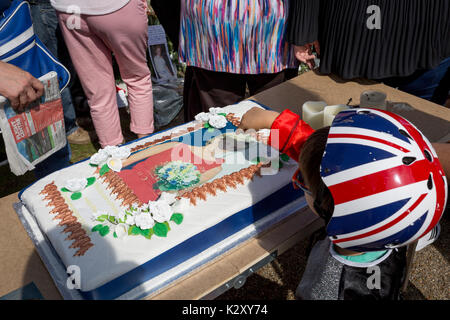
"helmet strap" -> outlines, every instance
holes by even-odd
[[[315,210],[319,216],[323,219],[327,225],[331,217],[329,217],[329,213],[325,212],[327,211],[322,208],[322,203],[326,193],[329,192],[326,188],[325,184],[322,181],[319,185],[315,199],[313,205]]]

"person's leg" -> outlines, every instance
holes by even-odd
[[[49,1],[40,1],[33,3],[30,5],[33,22],[33,26],[35,33],[50,52],[62,63],[59,54],[63,48],[60,48],[65,45],[59,41],[63,39],[58,39],[58,22],[55,11]],[[64,119],[66,135],[70,135],[78,129],[76,122],[76,116],[72,99],[68,86],[61,92],[61,96],[63,107]]]
[[[249,90],[251,96],[268,89],[294,77],[298,75],[298,69],[286,69],[278,73],[262,74],[251,75],[247,75],[247,83]]]
[[[214,107],[221,107],[237,103],[245,98],[246,83],[245,82],[245,75],[211,71],[195,67],[188,67],[186,70],[184,94],[183,99],[185,111],[185,121],[192,121],[197,114],[201,112],[208,112],[209,108]]]
[[[123,137],[121,129],[118,108],[116,98],[115,82],[112,65],[112,58],[110,50],[99,37],[94,34],[88,25],[87,20],[90,16],[80,15],[80,28],[71,30],[67,27],[66,22],[70,15],[65,13],[57,12],[61,29],[73,63],[81,82],[84,91],[87,97],[91,110],[91,115],[96,132],[102,147],[119,144],[123,142]]]
[[[114,54],[119,67],[121,76],[127,87],[131,119],[130,130],[138,135],[138,137],[152,133],[154,131],[153,110],[153,101],[151,77],[150,70],[147,64],[147,55],[148,29],[146,9],[147,9],[146,2],[141,0],[131,0],[128,4],[122,8],[110,14],[99,16],[89,16],[88,23],[90,28],[109,48]]]
[[[378,80],[390,86],[427,100],[434,102],[441,105],[444,105],[446,101],[448,92],[450,88],[450,57],[443,60],[435,69],[429,70],[423,70],[415,72],[413,75],[406,77],[395,77]]]

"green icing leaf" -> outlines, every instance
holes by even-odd
[[[72,193],[71,198],[73,200],[77,200],[81,198],[82,197],[82,193],[80,192],[74,192],[76,193]]]
[[[128,233],[130,235],[138,235],[142,234],[143,230],[138,227],[134,225],[135,226],[130,227]]]
[[[119,238],[118,237],[116,233],[115,231],[113,234],[114,239],[115,238]]]
[[[88,164],[93,167],[98,167],[98,165],[90,163]]]
[[[178,225],[182,223],[183,219],[183,215],[180,213],[175,213],[171,216],[170,220],[175,222]]]
[[[107,164],[104,164],[100,170],[99,173],[100,177],[101,176],[110,171],[110,169]]]
[[[208,129],[211,128],[211,124],[210,126],[209,122],[205,122],[204,127],[204,128]]]
[[[99,231],[102,227],[103,229],[103,225],[101,224],[99,224],[95,226],[90,230],[93,232]]]
[[[164,223],[168,229],[169,232],[171,229],[168,222],[166,220]]]
[[[288,162],[290,159],[291,158],[287,155],[283,153],[280,155],[281,160],[285,161],[283,162]]]
[[[99,232],[102,237],[106,236],[109,232],[110,230],[109,226],[103,226],[99,231]]]
[[[102,216],[98,216],[96,220],[100,222],[102,222],[106,221],[106,220],[108,217],[108,215],[100,215]]]
[[[108,221],[112,223],[113,224],[117,224],[115,217],[111,216],[108,216]]]
[[[167,225],[163,223],[156,223],[153,228],[153,231],[156,236],[162,237],[166,237],[168,232],[169,231]]]
[[[225,117],[227,116],[227,113],[218,113],[218,115],[221,115]]]
[[[71,191],[64,187],[60,190],[63,192],[71,192]]]
[[[91,178],[87,178],[87,187],[92,185],[96,181],[95,177],[89,177]]]
[[[147,229],[145,230],[141,230],[141,235],[148,239],[150,239],[153,233],[153,229]]]

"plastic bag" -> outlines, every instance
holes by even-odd
[[[179,113],[183,106],[183,98],[181,94],[177,91],[178,87],[178,83],[180,80],[177,82],[172,82],[164,84],[153,84],[153,91],[154,113],[154,119],[155,127],[159,128],[169,124]]]

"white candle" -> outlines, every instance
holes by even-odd
[[[326,102],[322,101],[308,101],[303,104],[302,111],[302,119],[307,123],[315,130],[321,128],[323,125],[323,119],[324,109],[327,105]]]
[[[334,105],[325,107],[324,112],[323,126],[325,127],[327,126],[331,126],[332,123],[336,115],[341,111],[349,109],[349,107],[350,106],[341,104],[342,105]]]
[[[363,108],[375,108],[383,110],[386,110],[386,95],[384,92],[376,91],[368,90],[370,91],[365,91],[361,94],[360,99],[360,107]]]

